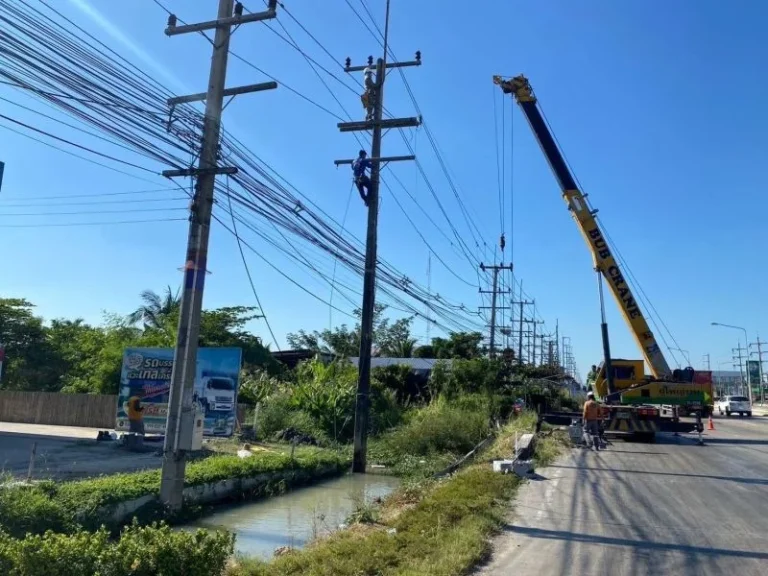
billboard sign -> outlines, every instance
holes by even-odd
[[[749,381],[752,386],[756,386],[759,385],[761,379],[760,376],[760,362],[756,360],[747,360],[747,368],[749,377]]]
[[[174,361],[174,348],[129,348],[124,351],[118,400],[116,426],[117,431],[141,431],[161,434],[165,433],[171,378]],[[238,348],[199,348],[196,368],[193,400],[204,415],[204,434],[210,436],[231,436],[235,428],[238,386],[242,351]]]

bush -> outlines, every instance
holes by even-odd
[[[415,374],[408,365],[389,365],[374,369],[372,375],[374,381],[378,383],[381,387],[392,391],[396,396],[397,402],[402,406],[406,407],[418,403],[424,404],[430,401],[430,393],[427,378]]]
[[[487,411],[475,408],[464,408],[451,405],[444,398],[440,398],[429,406],[411,413],[407,423],[390,434],[384,441],[393,452],[403,455],[409,454],[426,456],[431,454],[448,452],[455,454],[468,452],[481,440],[489,434],[489,421]]]
[[[82,576],[96,574],[107,576],[206,576],[223,574],[228,559],[233,552],[234,536],[223,532],[210,532],[199,530],[195,532],[173,531],[166,525],[155,525],[144,527],[134,524],[124,530],[118,540],[111,540],[108,531],[102,528],[95,532],[78,531],[70,535],[48,532],[43,535],[31,535],[23,539],[15,539],[0,531],[0,573],[10,576]]]
[[[327,365],[316,359],[310,362],[301,363],[297,368],[297,382],[291,389],[291,407],[304,412],[310,416],[318,429],[326,436],[338,442],[343,442],[352,438],[357,374],[357,369],[348,362],[335,361]]]
[[[279,389],[280,384],[279,380],[271,376],[266,372],[257,368],[240,370],[240,383],[238,391],[238,403],[253,405],[264,402]]]
[[[50,529],[58,529],[71,530],[75,527],[71,514],[61,501],[52,500],[49,493],[42,486],[23,486],[13,487],[0,485],[0,525],[12,534],[23,536],[29,532],[44,532]],[[6,574],[7,572],[0,570],[0,574]]]
[[[485,358],[476,358],[470,360],[458,359],[452,360],[449,382],[445,394],[450,397],[456,397],[462,394],[483,393],[495,393],[501,390],[503,373],[503,363],[499,360],[493,360]]]
[[[271,439],[275,433],[288,427],[291,416],[295,410],[291,405],[290,395],[285,392],[281,392],[272,396],[262,404],[259,411],[256,428],[258,438],[265,440]]]
[[[378,381],[372,381],[371,404],[369,420],[369,432],[373,435],[378,435],[401,424],[403,417],[403,411],[397,400],[395,392],[382,386]]]

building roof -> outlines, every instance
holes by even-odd
[[[310,350],[283,350],[272,352],[272,356],[277,360],[290,368],[294,368],[298,363],[304,360],[309,360],[318,355],[320,356],[321,360],[328,360],[332,358],[332,355],[322,352],[318,352]]]

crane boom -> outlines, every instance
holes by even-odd
[[[592,254],[595,267],[604,277],[636,341],[653,376],[657,378],[668,377],[672,372],[626,280],[618,263],[614,257],[595,217],[595,212],[588,205],[559,149],[555,140],[537,105],[537,100],[526,76],[520,75],[509,79],[503,79],[498,76],[493,77],[494,83],[500,86],[505,94],[512,94],[521,108],[561,187],[562,195]]]

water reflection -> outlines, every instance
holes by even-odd
[[[275,549],[284,546],[302,547],[316,536],[328,534],[338,528],[355,508],[355,503],[364,500],[370,503],[374,498],[388,496],[399,484],[399,479],[393,477],[376,475],[348,475],[279,496],[252,503],[223,508],[212,514],[196,521],[187,528],[224,528],[236,534],[236,552],[268,558],[272,556]]]

